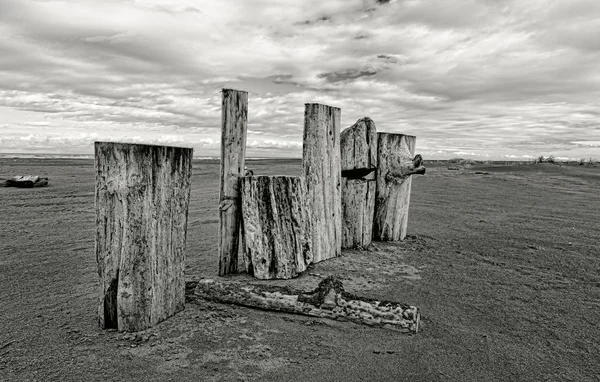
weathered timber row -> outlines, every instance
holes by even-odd
[[[352,126],[342,131],[341,136],[342,200],[342,248],[365,247],[371,243],[374,216],[376,184],[375,179],[377,164],[377,131],[374,123],[370,118],[366,117],[360,119]]]
[[[419,154],[413,158],[416,141],[416,137],[402,134],[378,133],[378,158],[377,181],[373,235],[373,240],[390,241],[404,240],[407,230],[412,174],[425,174],[425,169],[422,165],[422,159]]]
[[[332,276],[322,280],[315,290],[308,292],[295,290],[288,288],[262,284],[261,285],[229,280],[203,279],[199,281],[195,287],[193,296],[187,298],[202,298],[207,300],[244,306],[324,318],[344,320],[375,327],[382,327],[408,333],[417,333],[419,329],[420,317],[419,308],[395,302],[380,301],[353,295],[344,291],[342,282]]]
[[[219,207],[220,215],[219,238],[219,276],[238,272],[239,248],[241,224],[241,199],[240,180],[244,173],[247,128],[248,92],[229,89],[222,89],[222,123],[221,146],[220,188]]]
[[[340,155],[340,124],[341,112],[339,108],[314,103],[305,105],[303,141],[303,172],[306,184],[308,209],[312,214],[311,218],[315,233],[312,237],[313,262],[315,263],[341,255],[341,228],[342,224],[341,203],[341,178]]]
[[[95,142],[96,187],[95,192],[96,226],[95,248],[101,289],[99,320],[101,328],[115,328],[121,331],[140,331],[156,324],[183,309],[185,297],[184,262],[189,199],[190,193],[193,149],[185,148],[102,142]]]
[[[311,223],[305,200],[305,188],[303,178],[291,176],[247,176],[242,179],[242,205],[243,237],[246,271],[258,279],[287,279],[295,277],[304,270],[312,261],[312,234]]]

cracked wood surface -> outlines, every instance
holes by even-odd
[[[312,214],[313,230],[313,262],[317,263],[341,255],[341,228],[342,224],[341,201],[340,133],[341,109],[314,103],[305,105],[305,113],[303,139],[303,172],[306,184],[306,195],[308,207]]]
[[[341,161],[342,175],[346,175],[342,179],[342,248],[366,247],[371,243],[372,237],[376,187],[375,178],[377,163],[377,131],[374,123],[370,118],[366,117],[360,119],[352,126],[344,130],[341,134]]]
[[[219,267],[218,272],[219,276],[238,272],[240,232],[241,228],[241,204],[240,179],[244,175],[247,128],[248,92],[229,89],[222,89],[222,120],[221,143],[220,189],[219,206]]]
[[[419,308],[401,303],[388,301],[382,301],[354,295],[344,291],[343,284],[338,278],[331,276],[321,281],[313,291],[304,291],[264,284],[250,284],[243,282],[229,280],[203,279],[198,281],[193,292],[193,296],[222,303],[232,304],[255,308],[333,319],[344,320],[375,327],[381,327],[407,333],[417,333],[419,329],[420,317]]]
[[[115,328],[121,331],[137,331],[146,329],[171,316],[184,308],[184,259],[191,178],[191,162],[194,149],[186,148],[117,143],[95,142],[96,189],[95,194],[96,226],[96,256],[101,289],[101,299],[98,313],[100,326],[104,328]]]
[[[378,133],[378,162],[374,225],[373,226],[373,240],[392,241],[403,240],[407,232],[409,203],[410,203],[411,179],[411,174],[425,174],[425,169],[422,165],[422,159],[419,154],[413,158],[416,144],[416,137],[408,135],[387,133]]]
[[[302,177],[288,176],[247,176],[242,179],[242,194],[243,246],[245,257],[246,271],[258,279],[287,279],[295,277],[305,270],[312,261],[312,234],[310,214],[306,206],[304,181]]]

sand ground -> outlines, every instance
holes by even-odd
[[[326,275],[339,274],[350,292],[420,306],[423,316],[421,333],[410,335],[353,324],[209,303],[188,303],[184,311],[144,333],[128,334],[99,330],[95,316],[99,293],[94,246],[94,168],[91,160],[0,159],[0,180],[15,175],[33,174],[50,177],[50,187],[37,189],[0,188],[0,381],[497,381],[600,381],[600,168],[550,165],[494,166],[468,166],[452,172],[442,165],[430,167],[426,176],[413,178],[408,239],[400,243],[376,243],[365,251],[345,251],[342,257],[316,265],[291,284],[312,289]],[[218,162],[198,161],[194,163],[188,230],[186,279],[215,276],[217,266],[218,198]],[[300,161],[250,161],[255,174],[300,174]]]

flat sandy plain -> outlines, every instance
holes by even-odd
[[[289,285],[312,288],[326,275],[337,274],[343,278],[347,289],[357,294],[408,303],[422,308],[422,332],[410,335],[353,324],[210,303],[188,303],[185,310],[156,327],[136,335],[99,330],[96,318],[99,291],[94,246],[94,169],[92,160],[0,159],[0,180],[16,175],[34,174],[50,178],[50,187],[35,189],[0,188],[0,381],[472,381],[600,381],[600,168],[546,164],[511,166],[475,165],[450,172],[445,165],[428,165],[427,176],[414,177],[407,240],[397,243],[376,243],[364,251],[344,251],[343,256],[314,266]],[[215,276],[217,265],[218,208],[218,161],[195,161],[188,228],[186,280]],[[256,174],[300,174],[300,161],[249,161]]]

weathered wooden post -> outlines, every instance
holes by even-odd
[[[305,178],[307,193],[307,202],[313,224],[313,259],[315,263],[341,255],[341,218],[341,178],[340,155],[340,127],[341,109],[314,103],[305,105],[305,117],[303,139],[303,171]]]
[[[413,157],[417,137],[408,135],[387,133],[378,133],[378,160],[375,214],[373,229],[373,240],[394,241],[405,239],[407,230],[409,202],[410,202],[411,180],[410,174],[424,174],[426,169],[422,165],[421,154]]]
[[[288,176],[247,176],[242,179],[242,196],[243,238],[246,269],[249,274],[260,279],[287,279],[295,277],[304,270],[312,261],[312,232],[309,215],[306,205],[304,181],[302,177]]]
[[[365,247],[371,244],[375,203],[377,156],[377,134],[374,122],[370,118],[366,117],[359,120],[352,126],[342,131],[341,136],[342,202],[342,248]]]
[[[96,187],[95,191],[96,231],[95,249],[101,287],[101,302],[99,308],[99,321],[102,328],[113,328],[123,331],[140,331],[152,326],[183,309],[185,300],[184,258],[191,179],[193,149],[186,148],[103,142],[95,142]]]
[[[221,147],[220,196],[219,208],[220,212],[219,247],[219,276],[237,272],[238,268],[241,220],[241,178],[244,174],[244,169],[247,129],[248,92],[229,89],[222,89],[222,124]]]

